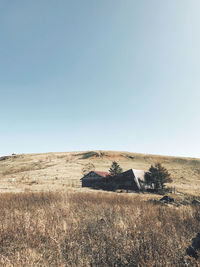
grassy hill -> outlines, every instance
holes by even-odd
[[[85,152],[53,153],[17,155],[0,158],[0,222],[1,243],[0,266],[110,266],[199,266],[200,258],[200,250],[196,251],[195,257],[188,253],[188,249],[193,245],[194,238],[198,236],[200,225],[200,206],[192,204],[193,197],[182,194],[172,195],[175,199],[175,204],[168,204],[158,201],[161,195],[149,194],[137,194],[117,193],[80,188],[80,179],[82,175],[82,169],[89,163],[94,165],[97,170],[107,171],[113,160],[117,161],[124,170],[131,168],[148,170],[149,166],[159,161],[172,173],[173,183],[180,192],[196,195],[200,193],[200,159],[184,158],[150,155],[123,152],[103,151],[89,151]],[[42,192],[51,190],[55,192]]]
[[[92,163],[95,167],[95,170],[103,171],[107,171],[114,160],[118,162],[124,170],[131,168],[147,170],[153,163],[160,162],[168,169],[172,176],[173,180],[172,186],[176,186],[177,190],[183,192],[197,195],[200,191],[200,159],[194,158],[189,158],[165,156],[125,152],[103,151],[88,151],[86,152],[72,152],[54,153],[32,154],[26,154],[9,156],[0,158],[0,192],[19,192],[24,191],[63,190],[69,187],[81,187],[80,180],[82,176],[82,170],[88,163]]]

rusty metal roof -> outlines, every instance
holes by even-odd
[[[109,176],[110,174],[108,172],[96,171],[92,171],[95,173],[100,176],[104,177],[105,178]]]

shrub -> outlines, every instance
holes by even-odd
[[[152,164],[148,172],[145,173],[145,179],[146,183],[150,185],[154,188],[156,192],[161,192],[165,191],[165,184],[167,183],[171,183],[172,181],[171,176],[167,169],[163,167],[160,163],[156,163],[154,167]]]

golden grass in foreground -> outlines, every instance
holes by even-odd
[[[191,240],[200,229],[200,209],[189,206],[177,208],[157,205],[141,200],[138,196],[122,195],[113,193],[95,192],[87,193],[70,191],[66,194],[46,193],[5,193],[0,196],[0,266],[105,266],[198,266],[197,262],[185,256],[185,250],[191,244]]]

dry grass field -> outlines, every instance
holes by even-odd
[[[9,157],[0,157],[0,192],[8,192],[47,191],[51,190],[58,191],[67,189],[70,187],[81,187],[80,180],[82,176],[82,170],[88,163],[92,163],[95,167],[96,170],[105,171],[107,172],[113,160],[116,160],[124,170],[131,168],[147,170],[153,163],[160,162],[168,169],[172,176],[173,182],[170,186],[176,186],[178,191],[199,196],[200,188],[200,159],[190,158],[185,158],[153,155],[124,152],[102,151],[90,151],[88,152],[49,153],[41,154],[26,154],[9,156]]]
[[[168,205],[156,204],[135,194],[121,194],[95,191],[86,193],[76,189],[69,189],[66,193],[50,192],[40,193],[1,193],[0,198],[0,266],[16,267],[55,266],[106,267],[131,266],[150,266],[160,267],[167,266],[199,266],[200,262],[188,256],[185,251],[191,244],[192,239],[200,229],[200,207],[190,205],[178,207]]]
[[[14,155],[0,158],[0,266],[16,267],[49,266],[107,267],[132,266],[148,267],[177,266],[200,266],[200,261],[187,255],[186,250],[192,244],[192,240],[200,230],[200,206],[191,204],[192,198],[198,198],[200,190],[200,159],[182,158],[107,151],[91,151],[89,152],[57,153]],[[176,201],[175,205],[160,203],[160,195],[148,194],[104,192],[81,188],[80,181],[82,170],[89,163],[94,165],[96,170],[107,171],[114,160],[118,162],[124,170],[131,168],[147,170],[153,163],[160,162],[172,173],[173,183],[181,194],[172,195]]]

